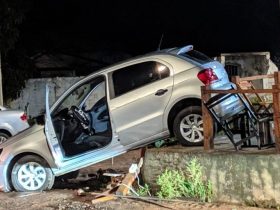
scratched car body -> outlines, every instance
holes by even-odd
[[[174,48],[155,52],[131,59],[100,70],[84,78],[72,86],[49,108],[48,95],[48,89],[46,93],[46,117],[44,125],[35,124],[30,128],[0,145],[1,152],[0,183],[2,190],[31,191],[46,190],[52,187],[54,178],[79,169],[124,153],[132,149],[146,145],[160,139],[175,135],[182,145],[194,145],[201,144],[203,140],[201,109],[200,88],[203,83],[217,89],[232,88],[226,72],[221,64],[194,50],[192,46],[187,46],[182,48]]]

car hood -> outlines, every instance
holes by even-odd
[[[44,129],[44,126],[42,125],[34,124],[34,125],[25,130],[10,138],[2,144],[0,144],[0,149],[1,149],[11,144],[21,140],[22,139],[23,139],[28,136],[40,131]]]

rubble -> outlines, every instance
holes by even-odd
[[[116,199],[117,197],[114,195],[119,195],[123,196],[128,195],[130,191],[134,191],[134,194],[138,194],[132,189],[132,185],[136,178],[139,179],[138,175],[143,164],[143,158],[140,158],[139,164],[132,164],[130,168],[128,173],[126,174],[110,169],[103,170],[99,169],[95,175],[90,175],[79,176],[76,181],[80,181],[84,186],[84,187],[78,189],[75,194],[78,196],[92,196],[91,203],[94,204],[107,201]],[[84,184],[89,184],[93,181],[97,181],[98,180],[105,185],[106,183],[106,189],[102,192],[97,192],[91,191],[91,186],[86,186]]]
[[[82,189],[78,189],[76,192],[77,195],[80,196],[85,196],[86,194],[86,192]]]
[[[135,191],[132,186],[135,180],[137,179],[137,184],[139,185],[139,177],[140,170],[143,164],[143,157],[145,152],[145,148],[141,148],[141,157],[138,163],[133,163],[130,167],[127,174],[121,171],[117,171],[109,168],[104,170],[100,168],[95,174],[80,174],[76,180],[68,180],[68,182],[75,181],[73,182],[79,183],[79,188],[75,191],[75,195],[81,198],[84,197],[83,200],[89,201],[93,204],[101,203],[107,201],[114,200],[120,196],[125,196],[130,195],[130,192],[132,192],[137,196],[139,196]],[[93,188],[92,183],[95,183],[95,188]]]

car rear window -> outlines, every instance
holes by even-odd
[[[192,50],[185,53],[179,55],[182,56],[186,58],[188,58],[197,62],[201,64],[206,64],[204,63],[210,62],[213,60],[204,54],[200,52],[195,50]]]

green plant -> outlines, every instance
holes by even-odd
[[[187,164],[186,169],[186,171],[187,177],[185,181],[187,196],[194,198],[201,199],[199,200],[205,201],[210,200],[212,196],[212,184],[211,182],[206,180],[203,176],[203,168],[197,159],[198,158],[194,158]]]
[[[160,175],[156,181],[156,182],[160,187],[160,191],[156,194],[161,198],[170,198],[181,197],[185,192],[185,186],[184,175],[182,171],[176,170],[170,170],[166,169],[163,174]]]
[[[148,184],[143,185],[145,186],[140,186],[137,191],[137,194],[140,196],[150,196],[150,188]]]
[[[159,176],[156,182],[159,185],[160,189],[157,195],[161,198],[167,198],[172,199],[170,198],[180,197],[184,196],[198,199],[202,201],[210,201],[213,195],[212,190],[212,183],[204,178],[203,173],[203,168],[197,159],[198,158],[194,158],[187,164],[185,174],[185,176],[183,171],[177,170],[170,170],[166,169],[163,174]]]

